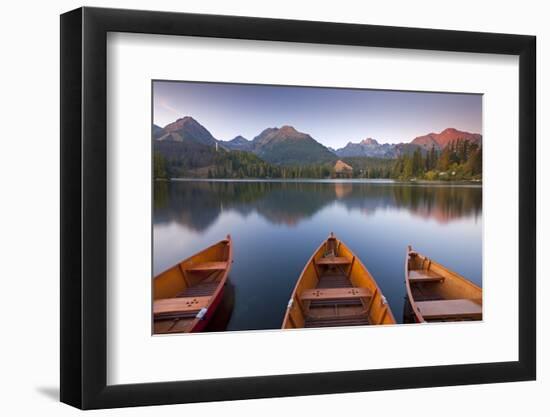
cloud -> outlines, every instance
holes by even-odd
[[[176,115],[176,116],[180,116],[182,113],[182,112],[173,107],[169,104],[163,99],[159,99],[158,105],[165,110],[166,110]]]

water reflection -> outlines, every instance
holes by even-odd
[[[250,182],[177,181],[154,183],[153,275],[231,234],[234,242],[234,263],[229,277],[230,283],[218,320],[209,331],[231,330],[276,329],[280,327],[291,292],[304,265],[320,242],[332,231],[348,245],[369,269],[388,300],[396,320],[403,320],[404,302],[404,260],[406,246],[410,244],[422,252],[481,286],[482,282],[482,189],[478,186],[443,184],[404,184],[387,182]]]
[[[273,224],[293,226],[304,220],[309,219],[325,207],[335,203],[349,210],[357,210],[366,215],[373,215],[376,211],[391,208],[405,208],[414,215],[443,224],[466,217],[478,218],[481,214],[482,208],[481,187],[468,185],[426,184],[409,184],[385,182],[349,182],[345,183],[323,182],[227,182],[202,181],[155,182],[154,193],[155,224],[176,222],[194,231],[203,231],[216,222],[224,210],[232,210],[245,217],[255,212]]]

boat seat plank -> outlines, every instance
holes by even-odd
[[[187,320],[187,321],[195,319],[198,313],[197,311],[187,311],[189,312],[184,312],[166,313],[158,314],[154,316],[154,322],[156,323],[162,321],[176,321]]]
[[[474,318],[481,319],[482,311],[482,306],[471,300],[467,299],[455,299],[453,300],[421,301],[415,303],[425,320],[436,319],[468,318]]]
[[[187,272],[188,271],[194,272],[195,271],[208,271],[225,270],[227,267],[227,262],[203,262],[205,263],[201,263],[185,268]]]
[[[305,301],[310,300],[335,300],[340,299],[363,298],[369,297],[373,294],[366,288],[351,287],[349,288],[321,288],[305,290],[300,294],[300,299]]]
[[[345,298],[347,299],[326,300],[314,299],[316,300],[311,300],[309,305],[310,309],[330,307],[346,307],[353,306],[362,307],[363,305],[360,298]]]
[[[321,258],[317,260],[316,259],[316,264],[319,265],[329,265],[327,266],[336,265],[347,265],[351,264],[351,261],[344,257],[324,257],[326,258]]]
[[[364,326],[370,324],[368,317],[365,315],[361,315],[357,316],[346,316],[324,317],[308,317],[306,318],[304,327],[308,328],[325,327],[333,327],[356,326]]]
[[[183,297],[171,298],[155,300],[153,304],[153,312],[155,316],[159,316],[169,314],[181,313],[200,310],[202,308],[207,307],[211,297],[208,296],[204,297]]]
[[[432,271],[423,269],[425,270],[409,270],[409,282],[413,283],[432,282],[443,281],[444,277]]]

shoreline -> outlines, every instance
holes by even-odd
[[[187,177],[183,178],[177,178],[163,179],[161,178],[153,179],[153,181],[164,182],[217,182],[221,183],[228,182],[234,182],[249,183],[253,182],[280,183],[354,183],[388,184],[409,185],[430,185],[463,186],[482,187],[482,181],[464,180],[451,181],[431,180],[398,180],[381,178],[379,179],[344,179],[322,179],[308,178],[286,179],[274,178],[270,179],[256,178],[237,178],[233,179],[219,178],[192,178]]]

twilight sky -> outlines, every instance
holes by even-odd
[[[408,142],[418,136],[433,132],[437,133],[448,127],[475,133],[482,133],[482,94],[468,94],[423,93],[375,90],[304,87],[287,87],[237,84],[153,81],[153,123],[163,127],[181,117],[191,116],[209,130],[216,139],[229,140],[240,134],[250,140],[269,127],[294,126],[297,130],[309,134],[324,145],[339,148],[350,142],[357,142],[370,136],[382,143]]]

